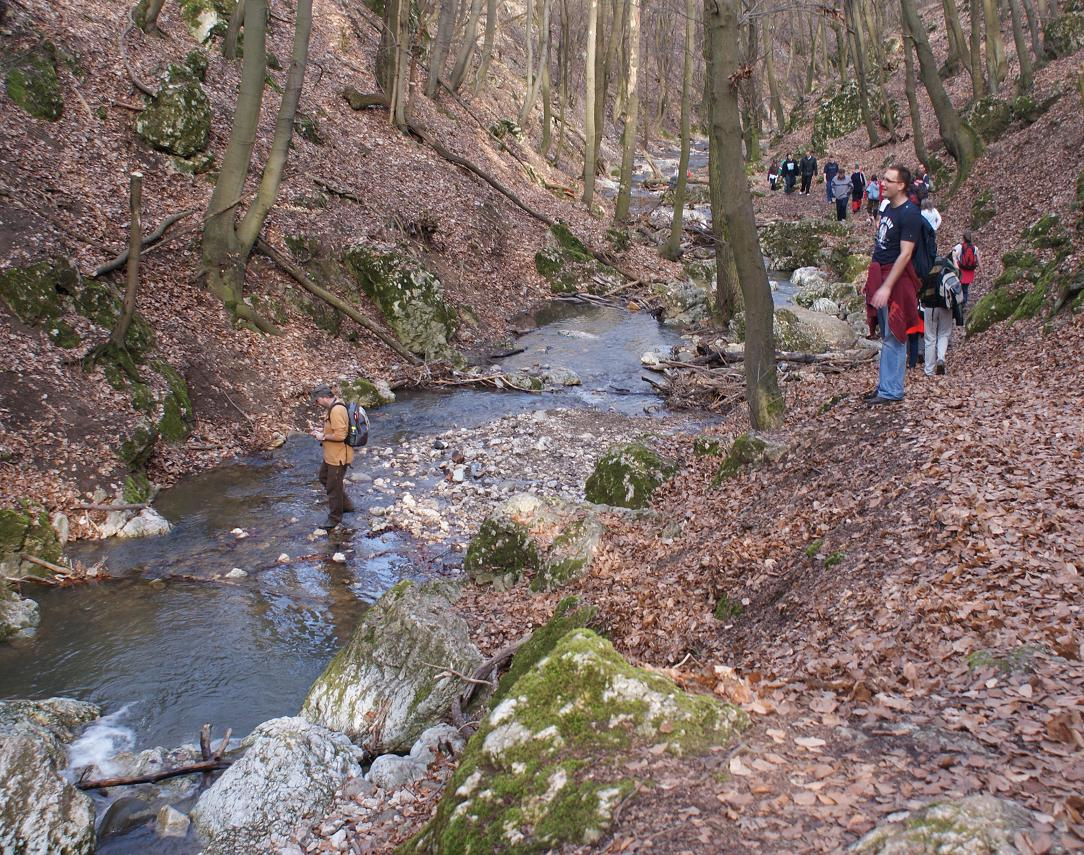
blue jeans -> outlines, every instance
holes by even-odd
[[[878,319],[882,332],[882,346],[879,367],[879,380],[876,392],[879,397],[895,400],[902,400],[904,395],[904,382],[906,367],[906,342],[896,339],[889,328],[888,309],[885,307],[878,309]]]
[[[825,175],[826,196],[828,203],[833,201],[831,186],[831,182],[834,176]]]

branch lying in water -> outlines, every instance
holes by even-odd
[[[141,776],[120,777],[87,781],[78,781],[75,786],[81,790],[97,789],[146,783],[155,783],[159,781],[183,775],[208,772],[226,768],[232,764],[232,760],[220,759],[209,760]]]

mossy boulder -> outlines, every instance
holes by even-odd
[[[395,402],[395,395],[385,380],[379,379],[375,382],[359,377],[352,380],[340,382],[340,387],[343,399],[348,402],[355,402],[367,409],[373,409]]]
[[[119,293],[107,284],[97,280],[87,280],[74,301],[75,310],[98,326],[108,330],[113,328],[122,310],[122,299]],[[138,362],[143,360],[155,346],[155,333],[149,323],[137,312],[132,317],[125,339],[125,347],[131,357]]]
[[[117,457],[130,469],[140,468],[150,457],[158,437],[157,424],[145,418],[139,420],[123,438],[117,448]]]
[[[820,353],[832,349],[845,349],[853,345],[857,334],[851,325],[830,315],[798,306],[776,309],[774,315],[774,334],[776,346],[779,350],[806,353]],[[745,311],[735,314],[730,323],[730,332],[736,341],[743,342],[746,336],[746,324]]]
[[[224,35],[234,6],[234,0],[181,0],[180,5],[181,15],[187,27],[197,42],[204,43],[209,41],[214,37]]]
[[[934,855],[941,852],[950,855],[978,855],[1017,852],[1017,836],[1037,827],[1037,818],[1027,809],[1014,802],[983,794],[945,802],[935,802],[911,813],[904,819],[878,827],[856,842],[849,851],[871,855]]]
[[[717,485],[741,471],[781,459],[787,451],[785,446],[754,433],[746,433],[737,437],[733,442],[725,458],[720,464],[712,483]]]
[[[817,218],[795,221],[778,221],[765,226],[759,231],[760,244],[766,265],[771,270],[790,271],[803,267],[824,267],[829,263],[832,250],[828,238],[833,236],[840,237],[846,234],[845,228],[834,222]]]
[[[998,212],[996,201],[992,191],[988,189],[984,189],[977,194],[973,202],[971,210],[971,228],[980,229],[990,222]]]
[[[1012,104],[1008,101],[991,96],[987,96],[974,102],[965,115],[966,120],[978,134],[984,143],[989,144],[999,139],[1013,122],[1015,117]]]
[[[32,600],[20,596],[10,589],[4,579],[0,577],[0,641],[4,641],[10,638],[30,635],[40,622],[40,614],[38,604]]]
[[[647,505],[653,492],[678,471],[677,463],[660,455],[642,443],[635,442],[614,446],[608,449],[597,462],[585,485],[585,497],[591,502],[625,508],[642,508]]]
[[[820,102],[814,110],[811,143],[814,151],[825,152],[827,141],[842,137],[859,127],[862,122],[862,117],[857,84],[853,80],[847,82],[837,94]]]
[[[29,555],[56,564],[63,560],[62,546],[51,524],[48,513],[44,509],[34,508],[25,501],[19,508],[0,508],[0,577],[19,578],[29,576],[46,579],[52,575],[48,570],[25,560],[22,556]]]
[[[309,721],[346,734],[351,740],[377,754],[392,752],[407,753],[420,734],[448,716],[452,702],[461,688],[461,681],[452,672],[469,675],[482,663],[482,656],[471,641],[467,624],[451,607],[457,592],[447,583],[435,582],[419,585],[404,580],[385,593],[363,616],[347,645],[343,647],[312,686],[300,714]]]
[[[992,289],[975,302],[968,315],[965,329],[968,336],[986,331],[994,324],[1012,316],[1019,306],[1028,291],[1016,291],[1007,286]]]
[[[1021,237],[1028,244],[1033,248],[1060,249],[1070,244],[1070,236],[1061,224],[1059,216],[1053,212],[1040,217],[1024,230]]]
[[[464,570],[475,583],[496,584],[501,588],[513,584],[525,573],[537,571],[541,563],[538,547],[532,538],[526,526],[514,520],[491,517],[483,522],[477,535],[473,537],[468,547],[464,562]]]
[[[557,222],[548,231],[545,246],[535,254],[535,267],[537,272],[549,281],[553,293],[570,293],[579,291],[593,293],[606,291],[620,284],[622,278],[614,269],[597,260],[582,241],[578,239],[564,223]],[[606,284],[600,285],[598,279]]]
[[[458,327],[458,318],[453,308],[445,301],[442,287],[438,278],[413,261],[391,252],[383,253],[363,245],[351,247],[344,255],[343,261],[365,294],[373,300],[396,335],[406,348],[427,360],[447,358],[452,350],[450,342]]]
[[[611,823],[618,804],[637,786],[624,764],[635,751],[648,748],[676,755],[693,754],[730,742],[748,722],[744,712],[706,696],[689,695],[663,676],[633,667],[604,639],[587,629],[577,629],[564,636],[547,656],[514,683],[505,698],[492,709],[470,741],[432,821],[399,852],[530,853],[561,850],[565,846],[597,843]]]
[[[40,261],[25,267],[13,267],[0,272],[0,298],[23,323],[32,326],[44,326],[50,328],[56,326],[67,309],[67,297],[75,293],[80,281],[79,272],[69,260],[60,257]]]
[[[35,118],[50,121],[57,121],[62,115],[64,103],[56,66],[57,59],[55,46],[50,41],[45,41],[15,58],[5,74],[5,87],[8,97],[25,112]]]
[[[1064,57],[1074,53],[1084,47],[1084,13],[1078,11],[1064,13],[1050,21],[1045,25],[1043,33],[1043,43],[1044,49],[1048,56],[1055,59]]]
[[[153,487],[147,475],[142,471],[135,471],[126,476],[123,488],[122,496],[126,503],[147,503],[151,500]]]
[[[166,363],[159,363],[155,367],[167,384],[167,391],[162,402],[162,414],[157,424],[157,431],[160,437],[168,442],[178,442],[188,438],[195,426],[195,415],[190,399],[186,382],[178,372]]]
[[[197,76],[186,66],[171,64],[153,99],[149,99],[148,107],[139,114],[135,126],[136,134],[155,149],[184,158],[190,158],[205,149],[209,140],[211,121],[210,102]]]

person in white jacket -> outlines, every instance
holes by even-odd
[[[942,217],[934,205],[933,200],[929,197],[922,200],[921,207],[921,215],[928,221],[935,232],[939,229],[942,221]]]
[[[957,271],[948,259],[940,258],[929,275],[936,277],[939,273],[938,288],[931,292],[924,288],[920,299],[923,315],[925,352],[924,369],[926,376],[946,374],[946,357],[952,329],[958,311],[957,307],[962,295],[962,288]]]

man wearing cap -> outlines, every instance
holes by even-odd
[[[346,404],[336,397],[328,385],[322,383],[313,390],[312,399],[327,412],[322,430],[315,429],[309,434],[322,443],[323,459],[318,478],[327,491],[329,514],[324,526],[329,531],[341,524],[343,514],[353,512],[354,507],[345,494],[344,479],[347,468],[353,459],[353,449],[345,442],[348,432],[348,414]]]

